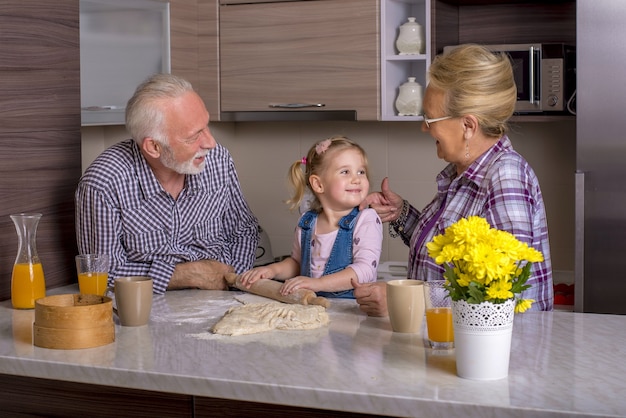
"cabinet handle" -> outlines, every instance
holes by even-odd
[[[529,49],[529,92],[530,90],[529,99],[529,103],[534,105],[535,101],[534,99],[535,97],[535,68],[534,57],[535,49],[532,45]]]
[[[322,103],[313,104],[312,102],[311,104],[305,103],[279,103],[277,104],[269,104],[269,107],[274,108],[291,108],[289,109],[297,108],[318,107],[323,107],[326,105]]]
[[[111,110],[121,110],[125,108],[121,106],[89,106],[87,107],[81,107],[81,110],[92,111]]]

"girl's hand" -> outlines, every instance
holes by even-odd
[[[248,289],[250,288],[253,283],[261,279],[270,279],[274,278],[274,273],[272,269],[268,266],[260,266],[247,271],[240,275],[240,279],[241,285]]]
[[[282,296],[288,295],[300,289],[307,289],[315,291],[314,286],[319,280],[308,277],[302,276],[297,276],[293,278],[286,280],[279,290]]]

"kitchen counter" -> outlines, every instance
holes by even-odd
[[[212,398],[381,415],[426,417],[441,416],[487,417],[512,416],[537,417],[568,416],[626,416],[626,317],[617,315],[580,314],[571,312],[526,313],[515,317],[509,378],[485,382],[461,379],[455,375],[454,350],[439,352],[426,348],[421,334],[393,334],[387,318],[372,318],[362,314],[353,300],[333,300],[329,312],[331,323],[327,328],[305,331],[279,331],[235,337],[213,335],[209,330],[230,307],[240,303],[235,297],[252,300],[253,296],[239,292],[185,290],[156,295],[149,325],[141,327],[121,327],[115,318],[116,342],[104,346],[79,350],[54,350],[33,346],[31,342],[34,310],[12,310],[10,301],[0,302],[0,374]],[[48,291],[48,294],[78,293],[75,286]]]

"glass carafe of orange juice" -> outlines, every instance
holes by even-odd
[[[40,213],[22,213],[10,215],[15,225],[18,236],[18,252],[12,272],[11,293],[12,307],[18,309],[30,309],[34,308],[35,300],[40,298],[45,297],[45,282],[43,270],[36,248],[36,237],[37,227],[42,214]]]

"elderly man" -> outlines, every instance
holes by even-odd
[[[154,293],[183,288],[226,289],[225,274],[234,271],[240,273],[252,267],[258,242],[258,224],[242,193],[232,158],[228,150],[216,142],[209,128],[209,114],[202,100],[187,81],[173,75],[157,74],[138,86],[126,109],[126,128],[133,138],[121,142],[104,151],[86,170],[76,190],[76,226],[79,252],[109,254],[111,258],[109,281],[118,277],[141,275],[154,278]]]

